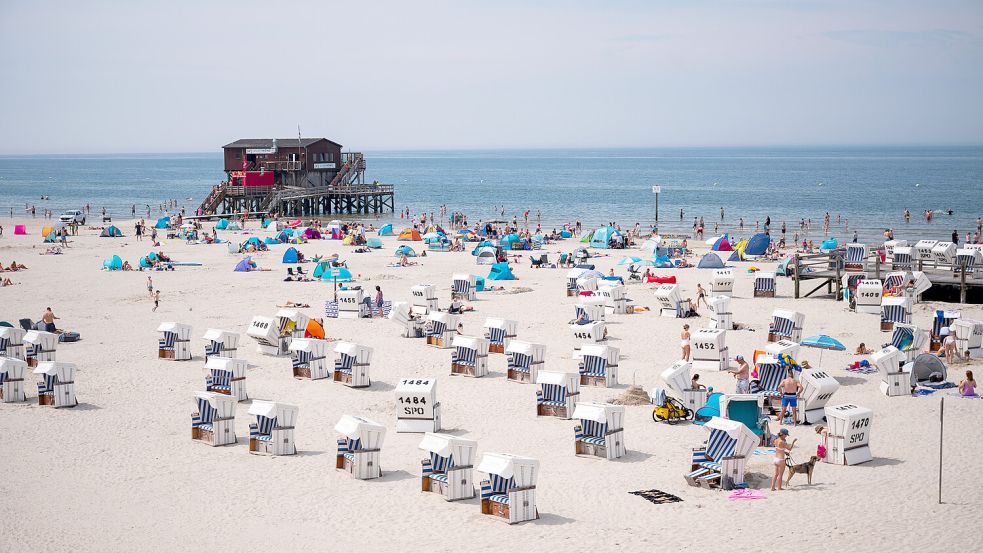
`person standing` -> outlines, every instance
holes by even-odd
[[[958,230],[954,229],[951,236],[951,241],[954,245],[958,245],[959,243],[959,235]]]
[[[802,386],[794,377],[794,371],[789,369],[786,377],[779,385],[779,390],[782,394],[781,399],[781,410],[776,421],[780,422],[784,419],[786,411],[790,410],[793,418],[793,425],[797,425],[798,417],[798,408],[797,401],[802,390]]]
[[[154,313],[158,309],[160,300],[160,290],[156,290],[154,293],[154,306],[152,310]]]
[[[154,294],[154,288],[153,283],[152,276],[148,275],[147,280],[147,285],[148,295],[152,298]]]
[[[737,368],[727,370],[736,378],[736,394],[748,394],[750,391],[749,385],[750,367],[742,355],[738,355],[735,359],[738,364]]]
[[[782,481],[786,465],[786,457],[791,451],[798,439],[796,439],[789,443],[788,438],[789,432],[786,428],[782,428],[779,432],[774,444],[775,448],[775,456],[773,460],[774,468],[774,472],[771,485],[771,490],[776,492],[776,484],[778,492],[782,490]]]
[[[142,238],[143,228],[140,221],[137,221],[135,225],[135,230],[136,240],[138,241],[142,241]]]
[[[698,296],[696,304],[698,308],[701,303],[708,308],[710,308],[706,299],[706,291],[699,282],[697,285],[697,296]]]
[[[690,361],[691,343],[690,345],[691,334],[689,330],[689,324],[684,324],[683,329],[680,336],[681,340],[681,359],[688,362]]]
[[[51,307],[47,307],[41,318],[47,332],[56,332],[56,327],[54,320],[60,319],[53,312]]]

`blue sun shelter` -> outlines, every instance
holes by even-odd
[[[386,224],[380,228],[377,232],[377,236],[394,236],[395,234],[393,230],[393,224]]]
[[[731,253],[731,254],[729,258],[728,257],[728,262],[735,262],[744,261],[744,259],[742,255],[740,250],[736,249]]]
[[[616,244],[624,244],[622,233],[613,227],[608,226],[598,228],[592,233],[589,244],[592,248],[606,249],[610,247],[612,241]]]
[[[503,250],[510,250],[519,249],[521,242],[521,238],[516,234],[507,234],[500,239],[500,244]]]
[[[698,264],[698,268],[711,269],[715,269],[724,268],[724,264],[718,255],[712,252],[707,252],[700,260]]]
[[[110,225],[101,231],[100,237],[122,237],[123,235],[121,231],[115,225]]]
[[[268,245],[275,245],[280,243],[281,242],[277,240],[274,238],[268,237],[264,239],[264,243]]]
[[[401,255],[405,255],[408,257],[416,257],[416,253],[410,246],[403,245],[395,249],[394,257],[400,257]]]
[[[111,271],[122,270],[123,266],[123,263],[121,259],[118,255],[115,255],[110,258],[104,261],[103,267]]]
[[[327,267],[320,275],[321,281],[337,282],[341,283],[346,282],[352,282],[354,279],[349,269],[342,267]]]
[[[491,266],[487,280],[514,280],[516,279],[511,270],[508,263],[504,262],[501,263],[497,263]]]
[[[758,256],[763,255],[766,253],[771,241],[770,236],[764,233],[759,233],[752,236],[745,245],[744,252],[744,256]]]
[[[55,231],[51,231],[44,237],[43,242],[46,243],[52,243],[57,242],[57,236]]]
[[[276,241],[283,243],[288,243],[291,239],[291,230],[281,230],[276,236]]]
[[[265,249],[265,246],[261,240],[257,237],[254,236],[249,238],[241,244],[241,248],[244,250],[251,246],[258,250]]]
[[[152,266],[150,262],[157,260],[157,256],[156,252],[151,251],[145,256],[141,258],[139,263],[140,267],[144,268],[148,268]]]
[[[282,258],[282,262],[286,264],[294,264],[299,263],[299,258],[298,251],[293,247],[289,247],[284,253]]]
[[[379,238],[371,237],[366,240],[366,247],[373,249],[381,249],[383,246],[382,242]]]

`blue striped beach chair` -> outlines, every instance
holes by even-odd
[[[892,271],[910,271],[914,268],[912,252],[912,248],[908,247],[899,247],[894,250],[892,257]]]
[[[216,369],[210,371],[211,375],[206,377],[206,390],[221,393],[228,395],[231,393],[232,372]]]
[[[775,274],[770,272],[759,272],[755,275],[753,297],[775,297],[776,290],[775,287]]]
[[[706,447],[692,450],[692,471],[686,475],[686,480],[690,485],[710,488],[719,486],[722,467],[721,461],[734,454],[737,441],[729,436],[726,432],[716,429],[712,429]]]
[[[489,476],[480,482],[480,502],[482,514],[492,515],[506,520],[511,524],[517,523],[538,518],[538,510],[536,506],[536,482],[538,475],[538,460],[506,454],[492,453],[485,453],[476,470]]]
[[[776,359],[770,357],[766,357],[759,360],[757,364],[758,375],[758,379],[752,380],[750,384],[750,389],[751,393],[761,395],[767,398],[777,398],[781,396],[779,389],[779,385],[787,373]]]
[[[895,297],[886,297],[882,300],[881,313],[881,331],[892,331],[895,323],[910,323],[911,315],[910,302],[907,298],[894,296]]]

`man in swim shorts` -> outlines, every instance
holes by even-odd
[[[782,394],[781,399],[781,410],[777,419],[780,423],[784,418],[787,409],[791,409],[793,421],[793,425],[797,425],[798,413],[797,401],[802,389],[801,384],[795,379],[793,370],[789,369],[786,378],[780,383],[779,390]]]

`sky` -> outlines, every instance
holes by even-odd
[[[297,136],[325,136],[353,150],[420,149],[955,144],[983,145],[983,1],[807,0],[511,1],[289,1],[92,1],[0,0],[0,154],[56,153],[210,152],[237,138]]]

